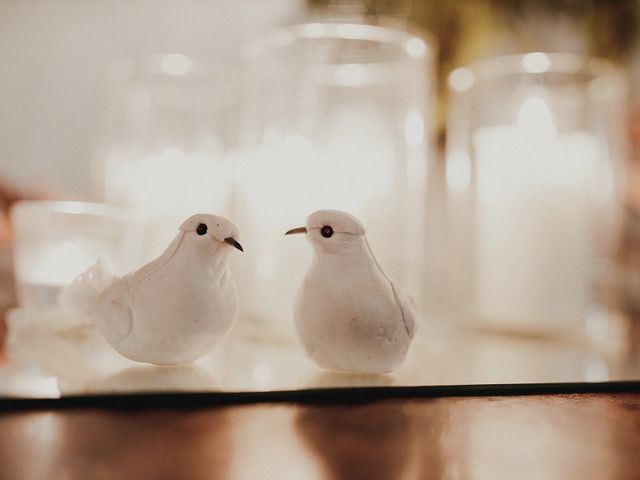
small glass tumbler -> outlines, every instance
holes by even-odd
[[[422,297],[426,175],[430,157],[432,48],[422,39],[403,32],[367,25],[314,23],[279,29],[249,44],[247,51],[248,86],[245,98],[236,208],[248,247],[243,261],[237,260],[238,281],[244,315],[261,323],[271,334],[293,333],[292,308],[296,291],[310,260],[311,247],[301,238],[284,238],[283,233],[290,228],[303,225],[307,216],[316,210],[327,209],[345,210],[359,217],[367,227],[369,241],[383,269],[409,290],[419,303]]]
[[[455,71],[449,77],[451,100],[446,159],[446,270],[443,274],[442,310],[477,327],[538,335],[561,335],[579,329],[582,322],[602,306],[604,286],[611,264],[610,260],[622,217],[622,185],[625,148],[625,80],[620,71],[606,61],[567,54],[533,53],[489,59]]]
[[[100,260],[115,274],[122,276],[140,265],[136,263],[142,254],[143,232],[141,224],[132,220],[120,211],[107,205],[90,203],[74,202],[24,201],[16,204],[10,212],[15,235],[14,264],[18,301],[20,306],[44,306],[54,304],[61,288],[69,284],[80,274]]]

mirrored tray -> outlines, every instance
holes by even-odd
[[[521,337],[467,331],[430,324],[420,328],[403,366],[396,372],[386,375],[349,375],[324,371],[308,360],[295,339],[271,337],[249,322],[240,320],[223,342],[215,347],[211,354],[188,366],[163,367],[133,362],[116,353],[92,326],[77,326],[57,310],[13,309],[7,316],[9,332],[6,347],[9,360],[0,366],[0,395],[4,397],[37,398],[113,394],[136,394],[154,392],[218,392],[229,393],[276,392],[359,387],[399,387],[628,381],[640,379],[640,368],[633,356],[616,354],[580,342],[543,338]]]

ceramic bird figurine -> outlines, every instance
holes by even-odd
[[[312,214],[307,218],[305,227],[289,230],[285,235],[301,233],[306,235],[313,248],[312,262],[299,288],[294,306],[296,332],[311,359],[320,366],[331,370],[352,373],[386,373],[397,369],[403,361],[414,333],[417,315],[411,298],[392,280],[381,269],[367,241],[363,224],[356,217],[344,212],[323,209]]]
[[[160,256],[136,271],[121,278],[115,278],[99,263],[77,278],[63,295],[63,303],[75,307],[90,319],[108,342],[121,354],[133,360],[161,365],[189,364],[207,352],[229,329],[238,314],[238,302],[235,284],[227,265],[229,253],[234,249],[244,251],[238,240],[239,233],[235,224],[225,217],[207,214],[198,214],[190,217],[180,226],[178,235]]]

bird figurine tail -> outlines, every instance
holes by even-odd
[[[114,276],[103,261],[99,260],[95,264],[83,273],[78,276],[72,283],[61,291],[57,302],[62,306],[77,313],[84,321],[88,321],[92,311],[97,305],[100,294],[112,283]]]

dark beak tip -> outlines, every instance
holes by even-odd
[[[237,249],[241,251],[242,252],[244,252],[244,250],[241,244],[233,238],[231,237],[224,239],[224,242]]]
[[[299,227],[287,231],[284,235],[298,234],[307,233],[307,228],[305,227]]]

